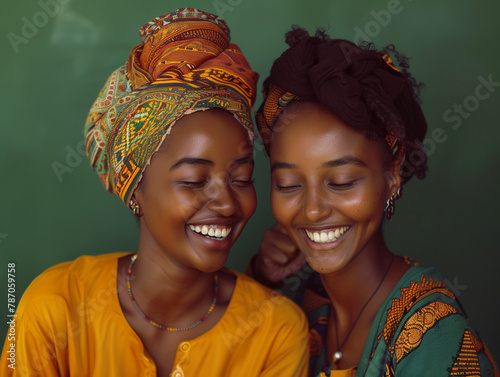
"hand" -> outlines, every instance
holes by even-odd
[[[264,233],[260,246],[260,251],[255,258],[253,267],[257,280],[264,280],[270,283],[276,283],[281,282],[288,277],[296,273],[305,266],[306,260],[304,256],[296,246],[288,235],[285,229],[278,223],[276,223]]]

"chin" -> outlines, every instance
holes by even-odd
[[[321,274],[326,274],[335,272],[339,271],[344,268],[346,264],[344,260],[338,258],[332,257],[331,252],[330,253],[321,255],[308,253],[306,253],[306,260],[309,266],[315,271]]]
[[[202,259],[198,260],[195,266],[198,270],[207,273],[212,273],[217,271],[223,268],[228,258],[229,250],[227,252],[223,252],[216,256],[209,256]]]

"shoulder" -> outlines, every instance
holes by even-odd
[[[280,375],[284,374],[291,375],[287,370],[296,368],[306,370],[308,353],[308,324],[304,313],[296,304],[281,294],[263,286],[249,277],[238,272],[225,270],[236,277],[236,284],[231,301],[219,328],[220,339],[232,350],[239,349],[244,353],[245,357],[255,357],[255,353],[266,355],[265,363],[269,365],[270,370],[278,368],[275,374],[268,372],[269,375]]]
[[[22,299],[24,306],[28,305],[45,304],[44,306],[48,306],[57,302],[67,303],[76,299],[84,295],[90,290],[101,287],[107,286],[116,280],[117,259],[126,253],[113,253],[95,256],[82,256],[73,261],[64,262],[51,267],[39,275],[28,287],[24,293]]]
[[[462,317],[465,317],[465,313],[462,308],[455,295],[449,288],[444,281],[440,273],[434,268],[426,268],[419,265],[415,265],[408,270],[398,283],[386,300],[384,305],[387,317],[384,327],[384,337],[387,343],[393,340],[396,332],[401,331],[403,325],[406,325],[415,321],[417,317],[426,319],[427,327],[439,320],[453,314],[457,314]]]
[[[443,277],[443,276],[436,267],[425,267],[418,265],[414,265],[400,281],[399,298],[400,303],[404,303],[410,313],[412,312],[426,310],[422,308],[436,307],[436,311],[441,311],[441,315],[446,316],[446,313],[453,314],[457,314],[467,319],[467,315],[457,296],[457,289],[451,285],[449,281]]]
[[[491,369],[488,359],[486,347],[471,324],[455,293],[447,284],[437,269],[431,267],[427,268],[418,265],[412,267],[401,280],[391,296],[390,306],[387,310],[387,318],[381,335],[389,346],[393,365],[400,371],[413,369],[420,363],[425,366],[425,361],[432,357],[436,375],[452,370],[463,368],[464,357],[470,357],[467,366],[468,372],[480,374],[481,368],[485,367]]]
[[[440,272],[435,267],[425,267],[418,265],[414,265],[405,273],[391,293],[386,301],[392,300],[393,307],[398,306],[394,304],[396,301],[406,309],[401,313],[408,313],[432,302],[442,302],[455,307],[457,311],[462,312],[463,310],[453,290],[447,285],[448,281],[444,279]]]
[[[253,279],[243,274],[236,271],[226,269],[227,272],[236,276],[237,280],[235,289],[232,300],[232,304],[239,307],[242,311],[255,312],[259,312],[267,317],[271,317],[275,320],[285,323],[294,323],[303,326],[307,326],[307,324],[304,313],[296,304],[279,292],[270,289],[262,285]]]

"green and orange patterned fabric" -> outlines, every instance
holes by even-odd
[[[258,74],[252,71],[245,57],[236,44],[230,43],[229,29],[222,19],[209,13],[190,8],[183,8],[150,21],[140,29],[141,43],[133,48],[127,62],[112,73],[91,108],[85,125],[86,149],[92,166],[97,172],[106,190],[117,194],[127,205],[152,156],[156,152],[176,121],[183,116],[193,112],[213,108],[221,108],[231,112],[247,130],[252,141],[255,137],[250,110],[255,100],[255,90]]]

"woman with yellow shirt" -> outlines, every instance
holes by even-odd
[[[229,42],[229,31],[224,21],[209,13],[187,8],[154,19],[139,29],[143,42],[133,49],[126,64],[113,72],[92,107],[85,127],[88,155],[104,186],[123,200],[139,220],[140,238],[137,252],[87,256],[51,268],[40,275],[25,292],[17,310],[15,343],[6,340],[0,363],[1,374],[5,376],[245,376],[305,376],[307,372],[307,323],[300,309],[290,301],[239,273],[223,268],[229,251],[257,206],[252,180],[253,166],[252,149],[254,137],[250,109],[254,101],[257,77],[236,45]],[[15,361],[8,360],[11,347],[15,348]]]

